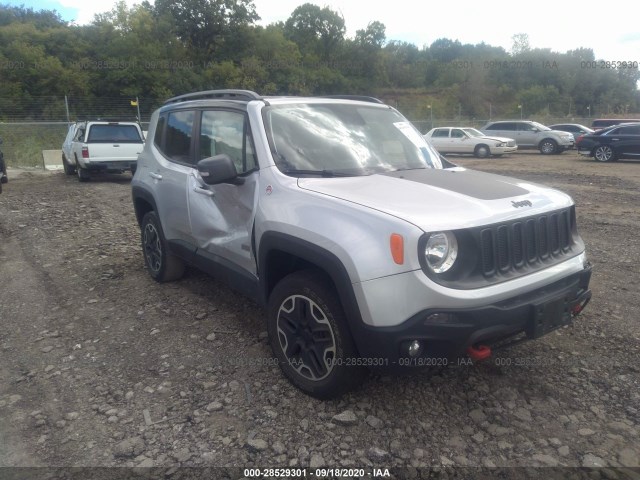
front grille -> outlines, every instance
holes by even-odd
[[[508,147],[514,147],[516,146],[516,142],[514,141],[508,141],[507,144]]]
[[[479,232],[480,261],[482,272],[485,277],[490,277],[501,274],[506,274],[559,259],[568,254],[573,244],[573,236],[575,217],[572,209],[563,210],[521,220],[484,227]]]

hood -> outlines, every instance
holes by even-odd
[[[475,138],[480,138],[492,140],[500,142],[508,143],[509,142],[515,142],[514,138],[500,137],[485,135],[481,136],[483,137],[477,137]]]
[[[562,136],[573,137],[573,133],[559,130],[555,130],[553,129],[549,131]]]
[[[367,176],[328,178],[298,178],[298,184],[300,188],[326,195],[380,211],[407,221],[426,231],[457,229],[490,224],[538,214],[570,206],[573,202],[568,195],[550,188],[507,177],[458,168],[443,170],[425,169],[390,172]]]

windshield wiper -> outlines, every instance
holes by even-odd
[[[422,167],[405,167],[399,168],[392,170],[393,172],[402,171],[416,170],[421,169],[426,169],[430,167],[420,166]]]
[[[297,169],[282,169],[283,173],[287,174],[300,175],[311,175],[325,177],[329,178],[334,177],[343,177],[356,176],[353,174],[349,174],[332,170],[325,169],[321,170]]]

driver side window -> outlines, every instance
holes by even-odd
[[[242,174],[257,169],[257,162],[255,152],[249,131],[246,116],[240,112],[221,110],[206,110],[202,112],[199,139],[199,160],[222,154],[226,154],[233,160],[238,174]]]

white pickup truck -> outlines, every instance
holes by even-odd
[[[82,121],[70,126],[68,135],[63,146],[63,163],[65,172],[69,175],[76,173],[80,182],[89,181],[91,172],[113,172],[122,173],[128,169],[134,174],[137,163],[137,158],[144,146],[144,137],[140,126],[137,122],[123,121]]]

